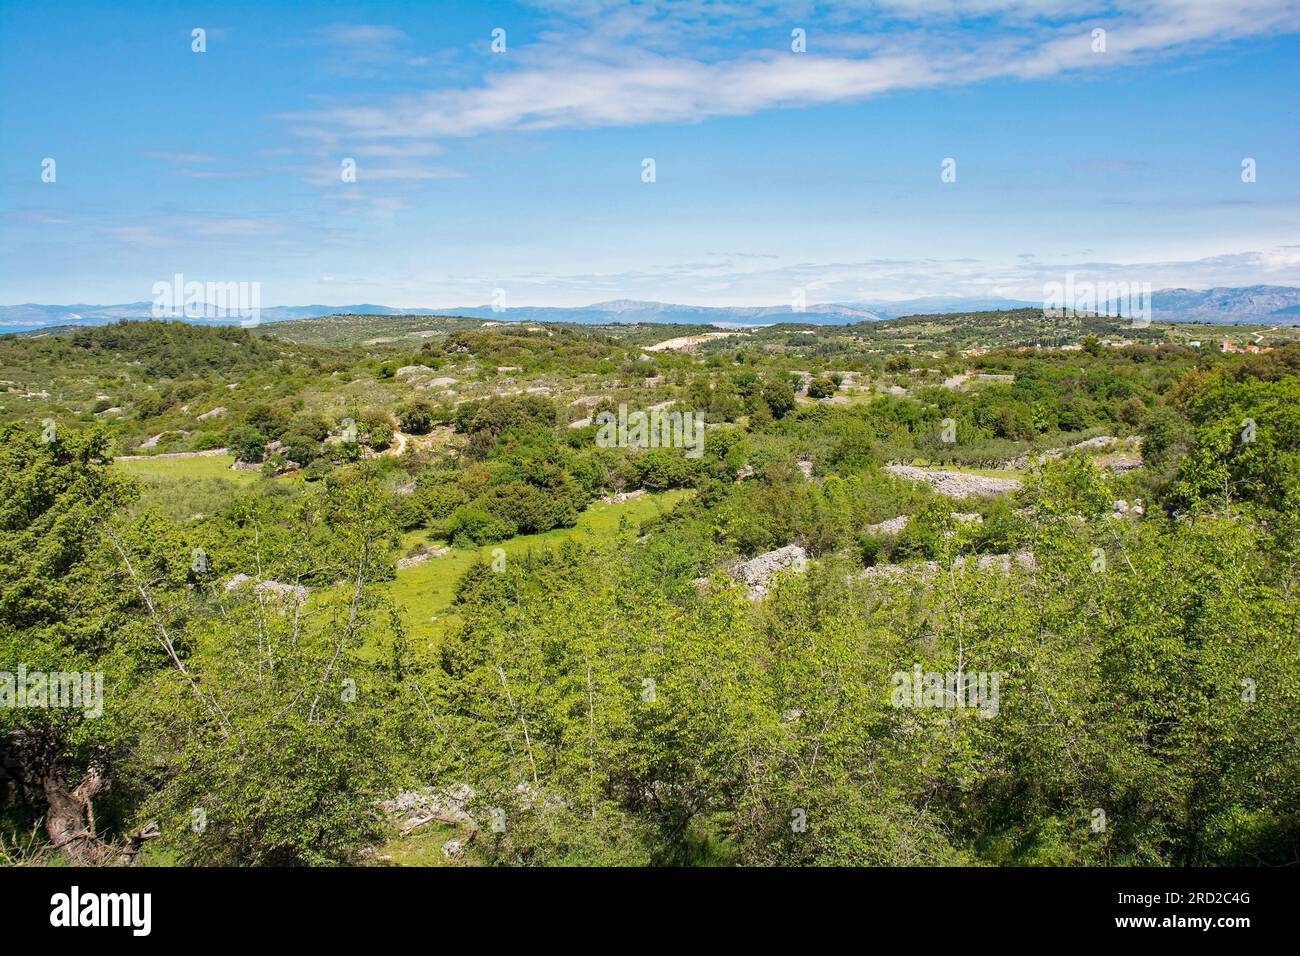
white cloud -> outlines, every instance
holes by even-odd
[[[322,42],[347,46],[376,47],[386,46],[406,39],[405,33],[398,28],[384,25],[364,25],[335,24],[320,28],[314,35]]]
[[[331,73],[354,77],[372,77],[395,66],[420,66],[429,63],[428,57],[414,56],[409,52],[411,40],[402,30],[388,25],[366,24],[332,24],[315,30],[301,42],[328,47],[330,52],[324,67]]]
[[[709,61],[698,55],[653,52],[656,47],[681,46],[701,24],[714,27],[727,9],[680,2],[627,10],[597,1],[575,8],[588,20],[511,54],[518,68],[489,74],[478,86],[435,89],[362,105],[339,105],[290,116],[300,133],[358,141],[414,140],[469,136],[496,131],[700,121],[711,117],[745,115],[768,109],[858,101],[894,90],[969,84],[996,78],[1038,78],[1067,72],[1110,68],[1172,53],[1191,45],[1208,46],[1250,36],[1300,29],[1300,5],[1294,0],[1242,0],[1231,4],[1201,0],[1160,0],[1142,5],[1125,2],[1093,4],[1085,10],[1058,3],[1034,4],[1005,0],[891,0],[875,5],[877,12],[905,19],[904,28],[880,32],[845,31],[836,27],[811,35],[809,54],[794,55],[778,47]],[[950,19],[991,14],[1003,19],[967,30]],[[1098,24],[1107,30],[1106,53],[1093,52],[1090,31]],[[846,7],[836,4],[817,14],[837,24],[846,21]],[[819,53],[819,49],[868,51],[856,56]]]
[[[149,157],[163,160],[169,163],[181,165],[206,164],[216,162],[216,157],[206,153],[152,150],[143,152],[142,155]]]
[[[804,288],[810,302],[840,303],[892,301],[928,296],[993,296],[1039,301],[1046,282],[1063,282],[1071,271],[1078,281],[1124,281],[1151,284],[1153,289],[1180,287],[1203,288],[1259,284],[1300,285],[1300,247],[1277,246],[1266,250],[1243,250],[1191,259],[1046,261],[1018,255],[1012,262],[975,259],[879,259],[834,263],[796,263],[747,269],[730,257],[720,257],[716,262],[671,264],[634,271],[557,275],[519,274],[494,277],[493,283],[512,291],[515,304],[577,306],[608,299],[646,299],[698,305],[769,306],[789,301],[791,288]],[[462,288],[475,288],[486,282],[479,276],[450,277],[449,284]]]
[[[301,167],[300,171],[302,180],[311,185],[326,188],[338,188],[344,191],[357,191],[354,187],[367,183],[398,183],[462,178],[465,174],[452,168],[422,165],[412,162],[396,162],[390,163],[357,161],[355,167],[356,182],[345,182],[341,177],[341,166],[338,160],[331,159]]]
[[[377,143],[359,146],[353,151],[359,155],[369,157],[406,159],[440,154],[444,151],[438,144],[429,142],[408,142],[406,143]]]

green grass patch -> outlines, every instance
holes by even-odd
[[[258,472],[231,470],[235,459],[229,455],[187,458],[141,458],[129,460],[115,459],[114,466],[126,474],[142,478],[179,479],[190,480],[204,478],[221,478],[243,484],[253,484],[261,478]]]
[[[616,533],[622,520],[627,519],[633,526],[670,510],[691,493],[687,490],[673,490],[644,496],[616,504],[598,502],[585,509],[573,528],[553,530],[542,534],[520,535],[501,543],[477,548],[455,549],[446,554],[398,571],[395,580],[389,584],[389,595],[400,608],[414,649],[433,651],[439,637],[458,619],[452,608],[456,584],[467,569],[479,558],[490,562],[495,548],[503,548],[508,560],[529,551],[557,545],[567,539],[606,541]],[[428,531],[416,531],[404,536],[401,547],[402,554],[418,543],[428,542]]]
[[[443,844],[452,839],[466,839],[469,830],[465,827],[434,821],[405,834],[398,834],[377,848],[370,865],[381,866],[425,866],[474,865],[472,854],[454,862],[447,859],[442,851]]]
[[[124,461],[116,460],[113,467],[139,480],[141,495],[138,507],[155,509],[177,521],[187,521],[197,515],[207,514],[220,510],[236,495],[247,490],[263,480],[258,472],[230,470],[234,460],[230,455],[188,458],[155,458]]]

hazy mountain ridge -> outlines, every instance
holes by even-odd
[[[57,305],[30,303],[0,306],[0,332],[63,325],[103,325],[123,319],[144,319],[153,317],[153,301],[145,301],[108,305],[79,304]],[[261,321],[281,321],[316,317],[344,312],[385,315],[417,314],[426,310],[405,310],[371,303],[344,307],[317,305],[263,307],[260,311]],[[186,320],[196,324],[226,325],[239,323],[239,316],[234,314],[220,314],[212,308],[208,316]]]
[[[1168,289],[1152,293],[1153,309],[1158,319],[1170,312],[1185,321],[1216,321],[1257,322],[1278,321],[1280,325],[1300,323],[1300,289],[1280,286],[1255,285],[1247,287],[1219,287],[1206,290]],[[1220,318],[1230,314],[1231,319]]]
[[[591,324],[644,323],[734,325],[759,325],[780,322],[805,322],[813,325],[844,324],[914,315],[1034,308],[1040,303],[1004,298],[966,298],[954,296],[931,296],[891,302],[816,303],[796,312],[789,304],[745,307],[702,306],[635,300],[613,300],[582,307],[547,307],[525,306],[498,309],[488,305],[441,308],[399,308],[374,304],[337,306],[315,305],[263,307],[260,311],[261,322],[276,322],[343,314],[366,315],[443,315],[510,321]],[[1253,323],[1300,324],[1300,287],[1256,285],[1247,287],[1221,287],[1204,290],[1166,289],[1151,293],[1152,317],[1158,320],[1218,323]],[[51,305],[30,303],[0,307],[0,331],[19,331],[66,325],[101,325],[127,318],[152,318],[152,301],[110,305]],[[231,314],[221,315],[213,308],[207,317],[187,320],[200,324],[234,324],[241,317]]]

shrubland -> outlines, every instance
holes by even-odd
[[[468,793],[457,860],[487,864],[1222,865],[1290,863],[1300,847],[1300,765],[1291,718],[1300,702],[1296,542],[1300,521],[1300,345],[1239,357],[1189,349],[1159,327],[1130,345],[1105,345],[1099,319],[1081,350],[1018,350],[1019,315],[987,318],[1009,346],[960,354],[970,335],[948,316],[825,330],[764,329],[685,352],[642,352],[650,331],[438,324],[432,336],[377,344],[293,342],[279,334],[146,323],[0,341],[0,368],[25,377],[0,426],[0,672],[102,674],[102,709],[0,706],[0,852],[9,863],[342,864],[375,860],[385,840],[403,840],[378,803],[398,792]],[[598,446],[595,413],[668,403],[706,416],[703,453]],[[426,560],[436,546],[458,554],[453,623],[433,636],[403,607],[400,585],[412,535]],[[675,489],[682,500],[660,516],[480,561],[471,549],[568,528],[597,500]],[[899,706],[893,682],[911,672],[998,674],[996,710]],[[1018,477],[1019,491],[956,501],[889,471],[897,463]],[[737,562],[794,544],[808,559],[756,594],[730,574]],[[227,455],[114,462],[165,429],[181,436],[142,451],[226,449]],[[1126,449],[1143,467],[1115,468],[1112,447]],[[452,382],[424,386],[413,365]]]

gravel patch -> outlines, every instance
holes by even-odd
[[[798,573],[806,570],[807,554],[804,548],[791,544],[779,549],[759,555],[736,566],[732,572],[733,576],[742,581],[749,587],[751,599],[765,596],[768,592],[771,578],[778,572],[784,570],[793,570]]]
[[[887,465],[885,471],[904,480],[927,482],[939,494],[956,499],[971,497],[992,497],[1017,491],[1023,487],[1023,483],[1016,479],[991,477],[950,471],[938,471],[903,465]]]

